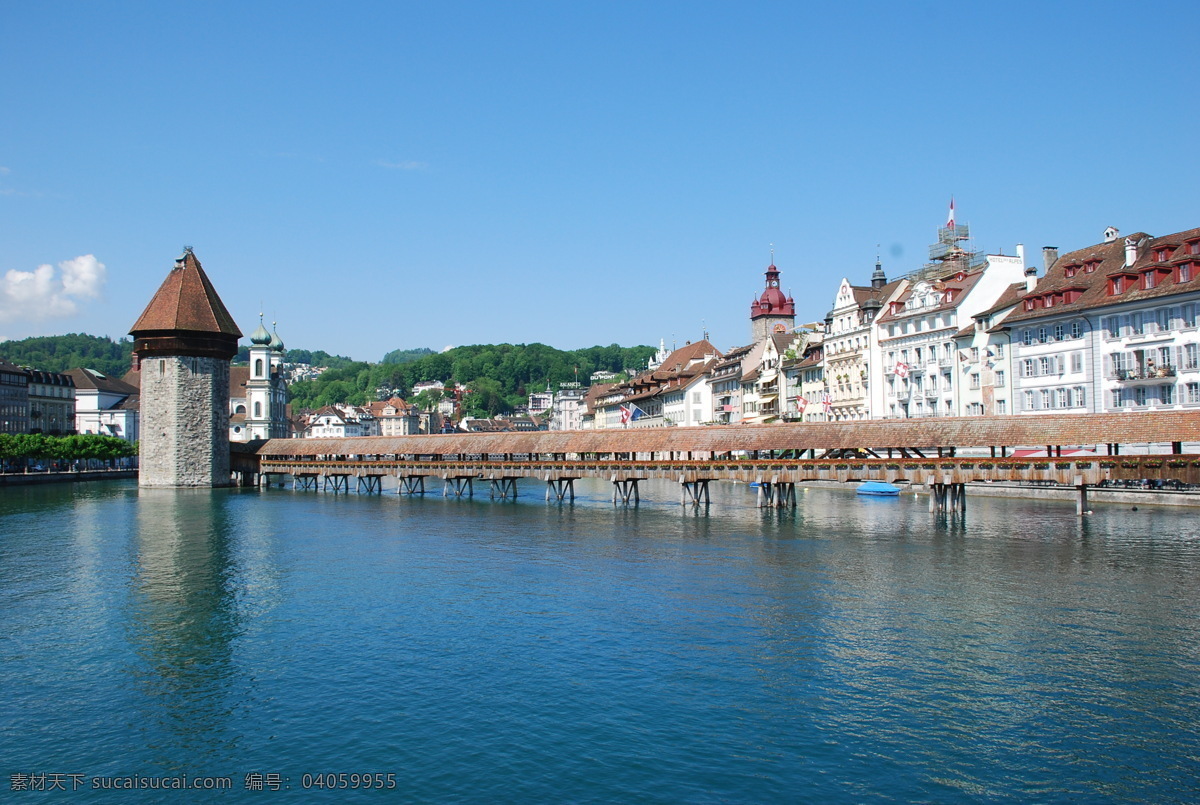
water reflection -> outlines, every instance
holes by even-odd
[[[233,740],[224,733],[232,707],[227,695],[234,672],[233,645],[241,629],[232,579],[236,576],[227,508],[230,496],[224,491],[156,490],[140,489],[138,499],[135,564],[128,617],[129,640],[141,663],[126,669],[131,681],[144,697],[141,731],[148,733],[164,768],[196,767],[197,760],[223,752]]]

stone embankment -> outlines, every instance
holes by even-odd
[[[93,470],[50,472],[8,473],[0,473],[0,487],[44,484],[126,479],[136,479],[138,475],[138,469],[112,469],[110,470]]]
[[[1200,489],[1181,490],[1101,486],[1090,486],[1088,490],[1088,500],[1092,503],[1108,504],[1153,505],[1200,507]],[[1074,502],[1078,491],[1069,487],[1012,483],[986,483],[976,482],[966,484],[966,492],[968,496],[1020,498]],[[818,481],[801,483],[797,485],[819,488],[845,488],[852,489],[858,486],[858,482],[831,482]],[[924,495],[929,492],[923,484],[909,484],[897,483],[903,494],[915,494]]]

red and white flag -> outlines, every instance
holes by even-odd
[[[831,413],[832,407],[832,398],[828,392],[824,392],[822,396],[822,404],[824,413],[828,414]]]
[[[898,361],[895,366],[895,374],[902,379],[907,377],[909,373],[909,365],[901,361]]]
[[[946,227],[948,229],[953,229],[955,225],[955,210],[953,196],[950,201],[949,212]]]
[[[798,413],[803,414],[808,404],[808,400],[802,396],[796,396],[796,404]]]

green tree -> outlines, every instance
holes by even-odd
[[[423,411],[430,412],[435,410],[446,395],[442,389],[432,388],[422,390],[409,401]]]

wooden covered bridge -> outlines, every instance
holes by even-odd
[[[488,481],[493,496],[515,497],[517,479],[535,478],[545,482],[547,499],[573,499],[575,479],[594,476],[612,481],[614,502],[637,502],[639,482],[653,477],[679,482],[682,502],[707,503],[709,483],[722,480],[759,483],[761,505],[794,506],[796,485],[811,481],[907,480],[930,490],[930,509],[965,508],[965,483],[977,481],[1051,482],[1079,490],[1079,512],[1087,509],[1087,488],[1101,483],[1139,480],[1200,484],[1200,412],[1173,412],[952,418],[704,427],[312,439],[278,439],[233,446],[232,468],[243,485],[254,485],[275,476],[290,477],[296,488],[348,491],[353,477],[360,492],[380,492],[384,476],[394,477],[400,494],[423,494],[427,478],[441,481],[443,494],[472,495],[475,482]]]

